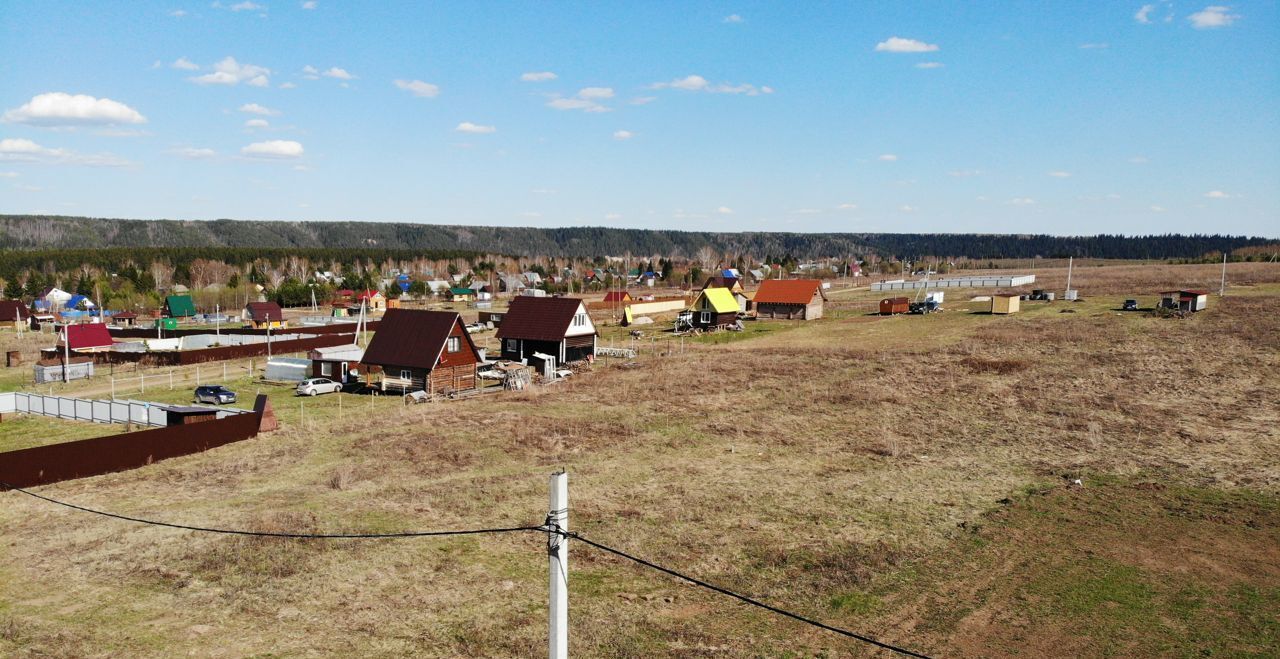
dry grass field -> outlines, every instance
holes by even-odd
[[[1276,656],[1280,630],[1280,265],[1233,265],[1230,294],[1189,319],[1116,312],[1121,300],[1176,286],[1216,287],[1216,266],[1112,266],[1075,271],[1084,302],[1028,303],[1018,316],[993,317],[951,290],[944,314],[882,318],[868,315],[869,291],[833,294],[825,320],[809,323],[759,321],[732,341],[703,336],[675,355],[643,354],[638,369],[603,367],[550,388],[405,408],[393,400],[321,397],[300,411],[285,389],[269,390],[283,429],[248,441],[141,469],[38,488],[42,494],[116,512],[196,525],[317,532],[418,530],[539,524],[546,512],[546,474],[563,466],[570,474],[571,526],[588,537],[820,620],[936,656]],[[60,508],[12,492],[0,496],[0,655],[23,657],[138,656],[539,656],[546,652],[546,537],[533,533],[434,539],[309,541],[232,537],[137,525]],[[571,648],[580,656],[887,656],[883,652],[727,599],[576,543],[571,549]],[[1053,288],[1066,272],[1036,273]]]

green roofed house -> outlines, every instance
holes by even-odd
[[[730,289],[723,287],[704,288],[695,300],[690,309],[692,313],[691,323],[693,327],[705,330],[722,327],[735,323],[740,309],[738,301]]]
[[[450,290],[451,301],[456,302],[466,302],[473,301],[476,297],[476,291],[470,288],[456,287],[452,287]]]
[[[196,311],[192,298],[188,295],[171,295],[166,297],[162,314],[164,317],[177,318],[184,318],[196,316]]]

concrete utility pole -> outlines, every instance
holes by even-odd
[[[549,475],[549,510],[547,521],[551,530],[548,534],[549,578],[549,659],[568,659],[568,538],[557,531],[567,533],[569,528],[568,513],[568,488],[567,473],[560,471]]]
[[[1227,255],[1224,251],[1223,258],[1222,273],[1221,277],[1220,290],[1219,296],[1221,297],[1225,295],[1225,281],[1227,262]]]
[[[1069,299],[1071,288],[1071,283],[1073,264],[1073,257],[1069,257],[1069,263],[1067,279],[1066,291],[1064,294],[1064,298]]]

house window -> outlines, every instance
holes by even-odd
[[[703,311],[701,314],[701,320],[702,324],[710,324],[711,320],[711,313],[707,311]]]
[[[447,349],[446,347],[448,353],[455,353],[460,351],[460,337],[449,337],[447,341]]]
[[[412,378],[410,370],[400,370],[400,380],[411,380]]]
[[[320,372],[322,376],[332,376],[332,364],[328,362],[322,362],[321,365]]]
[[[518,340],[514,339],[507,339],[506,345],[509,352],[515,353],[519,353],[519,345]]]
[[[579,327],[586,326],[588,321],[587,318],[587,314],[576,314],[573,319],[572,325],[575,327]]]

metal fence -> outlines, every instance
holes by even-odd
[[[25,413],[71,420],[88,421],[98,423],[115,423],[162,427],[168,425],[167,404],[134,400],[96,400],[18,392],[0,393],[0,413]],[[250,412],[241,408],[216,408],[218,418]]]

